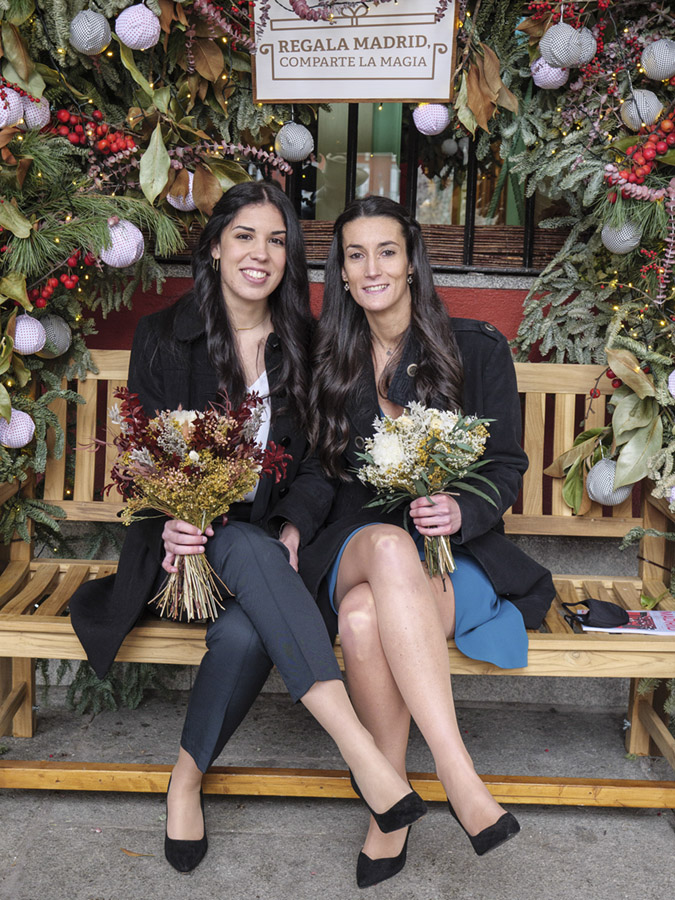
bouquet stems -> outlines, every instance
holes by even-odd
[[[451,543],[449,537],[445,535],[429,537],[424,537],[424,547],[425,559],[429,575],[432,578],[439,573],[443,579],[446,574],[450,574],[455,571],[456,566],[451,549]]]
[[[182,555],[177,557],[177,573],[171,573],[159,593],[149,602],[155,605],[161,615],[175,620],[216,619],[218,615],[218,608],[224,608],[220,598],[218,582],[227,588],[214,570],[204,554]]]

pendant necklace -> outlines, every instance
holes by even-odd
[[[234,331],[237,332],[241,331],[252,330],[258,327],[265,322],[268,318],[270,314],[266,314],[259,322],[251,326],[245,326],[239,327],[233,326]]]
[[[401,337],[399,337],[395,344],[393,348],[388,348],[374,331],[371,330],[371,335],[384,350],[387,357],[391,357],[394,352],[397,348],[400,343]]]

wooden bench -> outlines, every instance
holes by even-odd
[[[650,695],[638,697],[636,679],[675,677],[675,638],[574,633],[561,616],[560,602],[595,596],[638,609],[642,585],[654,596],[664,592],[673,553],[670,542],[648,537],[641,543],[641,578],[556,575],[557,599],[540,631],[530,633],[529,667],[506,671],[466,658],[449,642],[452,673],[508,676],[630,677],[631,683],[627,750],[638,755],[661,752],[675,767],[675,743]],[[543,475],[544,461],[570,447],[583,413],[583,403],[602,368],[598,366],[517,364],[517,373],[524,406],[525,446],[530,459],[520,503],[506,516],[506,528],[512,534],[619,538],[635,525],[667,530],[667,509],[647,495],[608,510],[594,504],[584,517],[574,517],[561,498],[561,483]],[[34,658],[83,659],[83,651],[70,625],[67,608],[70,595],[83,581],[115,572],[115,562],[32,558],[32,546],[15,540],[0,581],[0,732],[30,738],[34,727]],[[75,473],[73,482],[66,482],[66,459],[50,460],[45,478],[44,497],[62,506],[70,522],[113,522],[121,505],[115,495],[100,497],[104,479],[103,462],[88,448],[105,423],[114,389],[126,380],[129,352],[95,350],[92,355],[100,373],[76,385],[87,404],[67,412],[76,419]],[[675,808],[675,781],[620,781],[528,776],[482,776],[500,802]],[[15,761],[0,759],[0,787],[141,791],[165,791],[171,766]],[[213,793],[353,797],[346,771],[330,771],[215,767],[206,775],[205,790]],[[117,659],[123,661],[197,665],[205,651],[203,627],[153,619],[140,623],[126,638]],[[411,774],[413,784],[427,800],[444,800],[443,790],[433,774]],[[608,380],[603,378],[588,426],[604,423]],[[675,602],[668,594],[659,607],[675,610]],[[66,420],[65,402],[57,410],[63,424]],[[112,457],[109,449],[105,463],[106,472]]]

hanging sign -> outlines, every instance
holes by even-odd
[[[450,0],[439,22],[435,21],[439,0],[403,0],[385,4],[357,3],[328,20],[310,21],[299,18],[289,11],[287,3],[271,0],[267,17],[256,31],[257,52],[253,56],[254,102],[285,103],[355,102],[448,102],[451,95],[451,83],[454,66],[457,20],[457,2]]]

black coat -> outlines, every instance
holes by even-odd
[[[512,356],[505,338],[494,326],[473,320],[451,319],[464,366],[463,412],[492,419],[484,458],[490,461],[479,471],[496,485],[500,494],[496,508],[478,496],[462,491],[457,499],[462,515],[461,531],[451,537],[453,544],[460,545],[479,562],[490,579],[497,594],[510,600],[521,611],[527,628],[537,628],[541,623],[555,594],[550,572],[537,563],[504,536],[503,514],[516,500],[528,462],[521,445],[521,411]],[[335,616],[330,609],[325,578],[342,544],[350,532],[365,522],[381,521],[402,525],[404,513],[403,506],[386,516],[380,508],[363,509],[364,504],[373,498],[374,490],[355,478],[347,483],[340,483],[325,526],[314,541],[300,553],[300,572],[318,602],[325,619],[332,622],[332,631],[336,628]],[[350,424],[350,438],[343,462],[348,471],[362,466],[356,454],[363,449],[363,438],[371,436],[379,408],[373,369],[370,364],[363,373],[363,382],[353,396],[362,398],[360,402],[348,401],[347,412]],[[414,376],[420,350],[412,336],[406,344],[387,395],[392,402],[405,406],[415,399]]]
[[[188,297],[169,308],[141,319],[134,337],[129,374],[129,389],[137,394],[147,414],[153,416],[158,410],[178,408],[203,410],[209,403],[218,401],[218,382],[216,374],[208,359],[204,326],[195,303]],[[161,564],[163,556],[162,532],[166,517],[155,517],[130,525],[121,552],[117,574],[84,584],[72,597],[70,607],[73,626],[97,675],[104,678],[122,642],[141,616],[165,577]],[[299,528],[302,546],[312,539],[330,507],[332,491],[314,458],[305,459],[307,447],[305,438],[288,415],[279,411],[280,399],[273,397],[269,440],[281,444],[292,457],[284,479],[276,484],[272,476],[263,476],[250,509],[250,521],[276,535],[284,521],[290,521]],[[272,333],[268,338],[265,350],[265,363],[271,390],[275,386],[283,351],[279,337]]]

